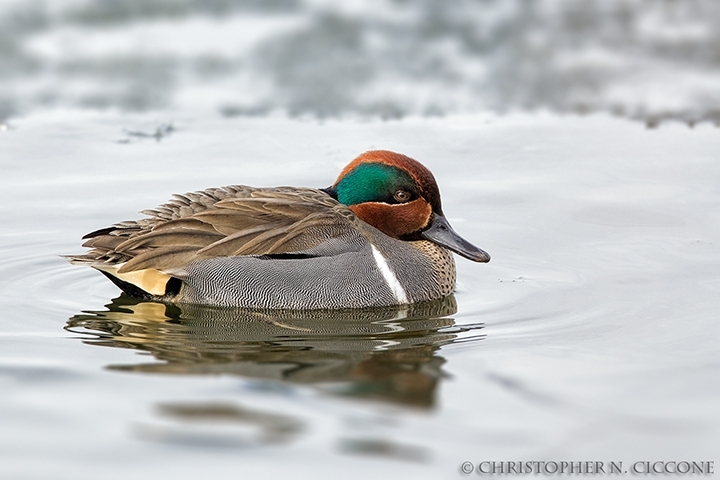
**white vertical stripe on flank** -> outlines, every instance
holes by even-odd
[[[409,303],[405,290],[396,277],[390,268],[386,260],[379,250],[373,245],[371,245],[373,255],[377,265],[385,280],[388,286],[391,290],[397,301],[401,304],[405,304]]]

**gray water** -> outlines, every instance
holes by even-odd
[[[250,477],[459,478],[462,462],[587,460],[623,462],[625,470],[642,461],[716,461],[720,440],[718,323],[720,252],[720,135],[713,123],[713,102],[703,93],[717,66],[697,53],[681,69],[673,70],[674,54],[627,53],[668,74],[694,76],[696,85],[678,84],[683,96],[649,80],[676,107],[667,110],[659,100],[627,100],[623,115],[612,109],[608,91],[645,89],[621,74],[606,79],[590,116],[562,115],[565,109],[520,82],[511,87],[530,95],[544,111],[497,113],[523,106],[482,86],[474,94],[457,86],[473,84],[473,77],[441,77],[442,68],[424,67],[400,62],[408,50],[390,52],[368,24],[407,23],[395,48],[419,46],[421,58],[473,17],[474,3],[457,8],[453,28],[437,34],[425,29],[431,3],[381,5],[278,2],[253,6],[240,2],[67,2],[48,5],[9,2],[3,25],[15,24],[13,37],[3,30],[3,91],[7,98],[0,134],[0,478],[21,479]],[[372,147],[402,151],[429,166],[439,182],[446,214],[457,231],[493,256],[485,266],[458,258],[458,288],[453,298],[429,305],[358,312],[251,312],[137,302],[123,295],[97,271],[68,264],[60,255],[81,252],[80,236],[165,202],[172,194],[228,184],[328,186],[348,161]],[[354,44],[334,41],[349,29],[312,30],[328,18],[346,18],[370,44],[372,76],[358,82],[349,101],[313,81],[319,71],[335,75]],[[206,32],[213,27],[261,42],[235,59],[242,67],[220,66],[212,79],[186,74],[206,50],[222,53],[223,42]],[[713,3],[696,2],[681,16],[677,6],[638,8],[626,1],[628,13],[646,23],[667,13],[696,25],[712,19]],[[113,51],[151,37],[156,39],[136,54],[144,58],[153,48],[176,52],[172,74],[157,76],[163,62],[122,63]],[[270,46],[287,53],[300,39],[339,49],[338,60],[322,64],[306,44],[286,60]],[[543,26],[568,48],[549,5],[563,9],[564,2],[543,2]],[[296,58],[309,58],[308,84],[292,76],[282,85],[283,64],[302,77]],[[466,67],[485,55],[449,51],[443,57]],[[518,12],[499,15],[500,4],[488,1],[485,20],[518,19]],[[222,25],[256,24],[258,15],[269,23],[258,34]],[[659,125],[632,109],[644,102],[646,112],[666,112]],[[373,110],[370,92],[392,101],[390,110]],[[242,104],[243,86],[254,86],[258,104]],[[598,34],[596,48],[610,50],[611,38]],[[494,40],[496,54],[517,41]],[[424,98],[445,102],[429,113]],[[236,75],[241,71],[255,77],[243,84]],[[418,103],[402,109],[404,94]],[[307,93],[312,84],[318,88],[320,100]],[[68,69],[69,57],[84,68]],[[277,64],[265,69],[258,57]],[[126,8],[103,16],[114,5]]]

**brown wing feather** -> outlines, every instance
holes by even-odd
[[[180,269],[194,259],[197,248],[184,246],[176,247],[163,247],[150,249],[133,257],[118,270],[120,274],[145,269],[153,269],[163,271],[170,271],[176,269]]]
[[[265,224],[263,225],[258,225],[241,229],[215,242],[205,246],[197,252],[199,257],[204,258],[208,258],[218,256],[230,256],[237,255],[237,252],[241,247],[249,242],[275,228],[277,224]]]
[[[101,265],[111,265],[125,262],[117,272],[124,273],[150,268],[165,271],[177,271],[194,260],[219,256],[260,255],[295,252],[309,249],[329,240],[347,235],[358,220],[350,210],[320,190],[285,187],[271,188],[256,188],[241,186],[230,186],[175,196],[167,203],[155,209],[143,211],[151,218],[125,222],[89,234],[85,245],[93,249],[85,255],[71,256],[71,261]]]
[[[145,246],[153,247],[174,246],[189,246],[204,247],[210,242],[222,239],[224,235],[216,231],[209,231],[202,229],[189,228],[184,226],[182,227],[158,230],[153,230],[145,234],[133,237],[115,246],[114,249],[117,252],[126,253]]]

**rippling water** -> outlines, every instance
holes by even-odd
[[[718,324],[720,252],[720,137],[717,130],[718,8],[715,2],[584,2],[458,2],[455,9],[440,9],[435,2],[65,0],[50,3],[7,1],[0,4],[0,396],[0,476],[4,479],[150,478],[215,476],[359,478],[458,478],[462,462],[554,460],[640,461],[659,460],[714,461],[720,441]],[[373,147],[397,150],[418,159],[434,172],[443,195],[443,207],[456,231],[491,254],[493,261],[483,266],[458,258],[458,288],[453,299],[407,308],[333,312],[265,312],[163,305],[124,297],[98,272],[68,264],[60,255],[81,252],[81,235],[165,202],[173,194],[230,184],[328,186],[348,160]],[[564,116],[567,111],[602,114]]]

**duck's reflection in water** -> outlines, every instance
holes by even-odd
[[[335,384],[331,391],[340,395],[379,400],[422,408],[432,408],[438,383],[443,376],[441,367],[445,360],[437,353],[442,346],[462,340],[480,339],[481,324],[458,326],[450,316],[457,311],[454,296],[438,301],[400,307],[361,310],[267,311],[187,305],[178,306],[137,300],[127,296],[120,296],[107,305],[107,310],[83,312],[69,319],[66,330],[85,335],[84,341],[89,344],[135,349],[151,353],[159,362],[109,366],[117,370],[174,374],[234,374],[247,377],[305,384]]]

